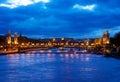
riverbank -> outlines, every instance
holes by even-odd
[[[61,54],[59,53],[66,54],[90,54],[103,55],[105,57],[111,57],[120,59],[120,54],[118,53],[109,53],[95,52],[93,51],[89,52],[88,50],[88,52],[85,50],[73,50],[75,49],[70,50],[72,49],[66,50],[52,49],[48,49],[50,50],[36,50],[37,53],[44,54],[49,54],[47,53],[52,54]],[[12,51],[0,51],[0,55],[14,54],[23,53],[28,53],[33,51],[30,50],[25,50],[17,51],[19,50],[14,50]]]
[[[0,51],[0,55],[5,55],[10,54],[23,53],[27,53],[24,51]]]

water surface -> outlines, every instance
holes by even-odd
[[[62,54],[48,53],[41,53],[37,51],[36,51],[25,54],[12,54],[0,56],[0,82],[120,82],[120,60],[118,59],[110,58],[106,58],[100,55],[90,54],[75,54],[71,53],[67,54],[60,53]]]

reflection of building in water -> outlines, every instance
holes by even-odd
[[[11,32],[9,29],[7,36],[7,44],[11,45],[10,44],[12,43]]]
[[[106,30],[101,38],[99,38],[95,39],[94,43],[97,45],[105,45],[110,43],[110,34],[108,30],[107,31]]]
[[[14,44],[18,44],[18,35],[16,31],[14,34]]]

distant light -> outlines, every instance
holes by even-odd
[[[3,46],[0,46],[0,48],[3,48]]]
[[[22,47],[23,46],[26,44],[22,43]]]
[[[84,44],[85,43],[81,43],[82,47]]]
[[[64,40],[64,38],[61,38],[61,40]]]
[[[32,43],[32,47],[33,46],[36,44]]]
[[[90,44],[93,46],[94,46],[94,43]]]
[[[57,40],[54,38],[51,40],[54,42]]]
[[[95,4],[89,5],[85,5],[85,6],[77,4],[76,4],[72,7],[76,9],[86,10],[93,11],[96,6]]]
[[[109,44],[111,42],[108,41],[105,43]]]

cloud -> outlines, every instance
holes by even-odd
[[[17,3],[19,3],[18,1],[20,0],[1,0],[0,3],[0,4],[4,4],[9,6],[10,7],[0,6],[0,25],[1,31],[0,29],[0,34],[6,33],[8,29],[10,29],[14,32],[15,31],[21,32],[26,35],[34,37],[53,37],[73,37],[77,38],[92,37],[100,37],[105,30],[110,30],[111,34],[112,37],[114,33],[119,31],[120,29],[120,28],[116,28],[120,26],[120,9],[119,0],[105,0],[107,1],[101,0],[87,0],[89,1],[81,0],[43,0],[23,0],[25,1],[21,0],[20,4]],[[12,5],[16,5],[11,10]],[[42,35],[44,36],[39,36]]]
[[[51,1],[49,0],[8,0],[4,3],[1,3],[0,6],[11,8],[16,8],[20,6],[26,6],[40,2],[47,3]],[[45,7],[45,6],[44,5],[44,7]]]
[[[116,33],[120,32],[120,26],[116,26],[108,30],[110,31],[112,38]]]
[[[115,34],[119,32],[120,32],[120,26],[115,26],[111,28],[101,28],[95,29],[88,33],[85,33],[87,34],[82,37],[89,37],[94,38],[94,37],[98,38],[103,36],[103,34],[107,29],[109,31],[110,35],[110,37],[114,37]]]
[[[76,4],[72,7],[75,9],[86,10],[93,11],[96,6],[95,4],[89,5],[85,5],[85,6],[77,4]]]

